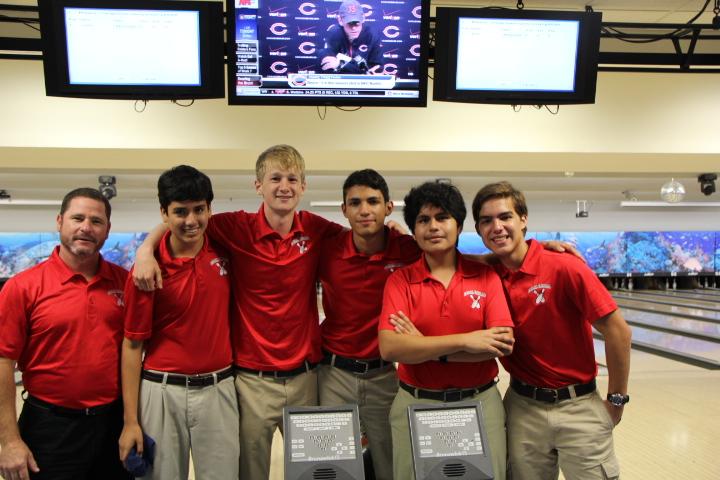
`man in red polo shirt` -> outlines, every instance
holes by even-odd
[[[143,451],[143,432],[155,440],[155,460],[145,479],[187,479],[191,450],[196,478],[223,480],[237,478],[239,462],[239,412],[233,380],[229,314],[230,296],[229,263],[226,255],[206,238],[205,231],[211,215],[210,208],[214,196],[210,179],[193,167],[181,165],[164,172],[158,180],[158,194],[162,218],[169,229],[155,253],[163,273],[164,289],[144,292],[135,287],[130,278],[126,285],[125,336],[121,359],[125,425],[120,440],[120,458],[124,461],[132,448]]]
[[[256,191],[264,199],[257,213],[239,212],[216,214],[211,217],[207,231],[209,238],[224,247],[230,256],[233,298],[231,310],[236,386],[239,395],[241,418],[240,437],[241,447],[240,478],[247,480],[268,479],[272,439],[275,429],[282,426],[282,408],[288,405],[317,405],[317,373],[315,367],[322,357],[315,284],[322,239],[339,233],[344,228],[311,213],[295,211],[305,189],[304,161],[298,150],[286,145],[278,145],[265,150],[256,161]],[[143,289],[152,288],[162,280],[156,269],[154,257],[150,253],[160,238],[160,229],[155,229],[139,250],[134,274]]]
[[[383,359],[399,362],[400,388],[392,405],[390,420],[392,431],[394,480],[410,480],[414,478],[407,410],[411,404],[472,400],[481,402],[495,479],[504,480],[506,460],[505,416],[500,395],[495,385],[498,368],[495,358],[511,354],[513,342],[512,321],[498,276],[486,265],[466,260],[456,249],[458,239],[466,214],[464,202],[457,188],[446,183],[428,182],[411,190],[405,198],[404,217],[424,255],[417,262],[392,274],[387,281],[379,324],[379,346]],[[395,330],[398,318],[406,328],[417,330],[414,335]]]
[[[8,479],[130,479],[117,457],[117,443],[122,423],[118,369],[122,331],[123,289],[127,274],[123,268],[105,261],[99,252],[109,233],[111,208],[109,202],[95,189],[81,188],[69,192],[63,200],[57,220],[60,244],[46,261],[15,276],[6,283],[0,295],[0,475]],[[28,392],[19,420],[16,424],[14,369],[15,361],[23,374],[24,389]]]
[[[319,404],[329,406],[353,403],[358,403],[361,422],[369,442],[375,477],[379,480],[392,480],[392,445],[388,414],[398,388],[396,373],[392,363],[381,360],[377,340],[378,321],[382,305],[383,291],[387,277],[394,271],[417,260],[421,253],[412,237],[387,228],[384,221],[393,209],[386,180],[374,170],[368,169],[351,173],[344,182],[342,211],[353,229],[325,241],[319,273],[323,289],[322,301],[325,318],[321,326],[324,358],[319,370]]]
[[[500,359],[511,376],[511,384],[504,399],[507,413],[509,465],[514,480],[554,479],[558,477],[558,469],[562,468],[565,478],[610,479],[619,477],[619,467],[613,450],[612,431],[621,418],[625,404],[630,400],[627,394],[631,332],[611,296],[587,265],[572,256],[546,251],[535,241],[525,241],[528,211],[524,196],[506,181],[484,186],[476,195],[472,208],[477,230],[486,246],[500,259],[497,267],[513,314],[515,339],[513,355]],[[592,326],[604,336],[608,378],[608,394],[605,402],[596,391],[595,378],[597,374],[593,342]]]

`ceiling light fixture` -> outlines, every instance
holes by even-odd
[[[660,195],[661,199],[669,203],[676,203],[680,202],[684,199],[686,192],[685,187],[681,183],[673,179],[663,185],[660,190]]]

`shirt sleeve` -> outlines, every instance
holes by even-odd
[[[240,215],[245,215],[245,212],[228,212],[211,215],[206,232],[209,238],[223,249],[228,251],[233,249],[233,246],[238,236],[238,230],[241,219]]]
[[[152,326],[154,302],[155,292],[146,292],[139,289],[133,283],[132,276],[128,276],[125,286],[124,295],[125,301],[124,324],[124,336],[130,340],[143,341],[151,337],[152,333]]]
[[[16,279],[9,279],[0,292],[0,356],[17,361],[20,357],[25,346],[29,328],[29,302],[25,291]]]
[[[485,317],[485,324],[486,328],[503,326],[510,327],[514,326],[500,278],[494,270],[488,267],[486,271],[487,293]]]
[[[408,294],[409,296],[407,281],[400,272],[394,272],[387,279],[384,291],[383,300],[383,307],[379,319],[378,330],[394,330],[394,326],[390,323],[389,316],[401,311],[409,315],[411,314],[409,306]]]
[[[567,273],[569,277],[569,284],[572,289],[568,295],[582,314],[585,321],[592,323],[598,319],[607,315],[618,309],[618,306],[610,294],[594,272],[584,263],[577,259],[566,259],[573,261],[568,264]]]

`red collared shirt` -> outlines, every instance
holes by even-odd
[[[394,273],[388,278],[384,294],[384,302],[379,325],[379,330],[394,330],[388,316],[402,310],[413,321],[417,329],[426,336],[440,336],[486,329],[499,326],[512,326],[512,320],[504,297],[500,280],[491,267],[466,260],[458,253],[457,269],[447,289],[430,274],[424,256],[412,265]],[[400,380],[416,387],[430,389],[468,388],[487,384],[499,373],[495,359],[489,361],[468,363],[460,362],[445,363],[430,361],[414,365],[400,364],[398,374]]]
[[[16,360],[23,375],[24,388],[32,395],[49,403],[70,408],[85,408],[110,403],[119,397],[119,356],[122,337],[123,290],[127,275],[127,270],[100,258],[97,273],[89,282],[80,274],[74,272],[60,259],[58,246],[46,261],[11,278],[0,292],[0,356]]]
[[[377,338],[378,320],[382,307],[384,286],[389,275],[396,270],[415,262],[420,256],[419,248],[411,236],[401,234],[386,227],[386,249],[373,255],[366,255],[358,252],[354,245],[352,231],[346,231],[328,241],[320,263],[320,277],[323,289],[323,296],[322,300],[325,317],[321,327],[324,350],[346,357],[357,359],[369,359],[380,358]]]
[[[317,307],[316,278],[323,237],[337,235],[344,228],[307,211],[296,212],[291,231],[283,237],[268,225],[262,205],[256,214],[242,211],[212,215],[207,232],[209,236],[227,250],[231,261],[233,302],[231,310],[234,363],[242,367],[260,370],[289,370],[299,367],[305,361],[318,362],[321,358],[319,319]]]
[[[528,241],[529,249],[521,267],[517,272],[511,272],[500,264],[496,268],[501,277],[504,288],[513,313],[515,344],[513,354],[500,360],[513,377],[532,385],[549,388],[557,388],[591,381],[597,373],[591,325],[595,320],[611,313],[617,309],[617,305],[595,274],[585,263],[571,255],[548,251],[535,241]]]
[[[135,287],[132,278],[128,278],[125,288],[125,335],[128,339],[147,341],[144,346],[146,353],[143,364],[145,369],[179,373],[189,375],[216,371],[226,367],[232,363],[229,315],[230,297],[229,262],[226,255],[214,248],[206,237],[202,248],[194,258],[173,258],[168,245],[171,232],[167,232],[155,254],[163,274],[163,288],[152,292],[143,292]]]

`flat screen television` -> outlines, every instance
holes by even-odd
[[[429,0],[296,0],[227,0],[228,28],[228,104],[276,105],[389,106],[426,106],[429,11]]]
[[[46,94],[52,96],[87,98],[158,100],[224,98],[224,58],[222,2],[145,0],[39,0],[39,6]]]
[[[601,13],[586,12],[515,10],[492,8],[438,8],[436,12],[436,34],[433,99],[437,101],[522,105],[586,104],[595,102],[601,23]]]

